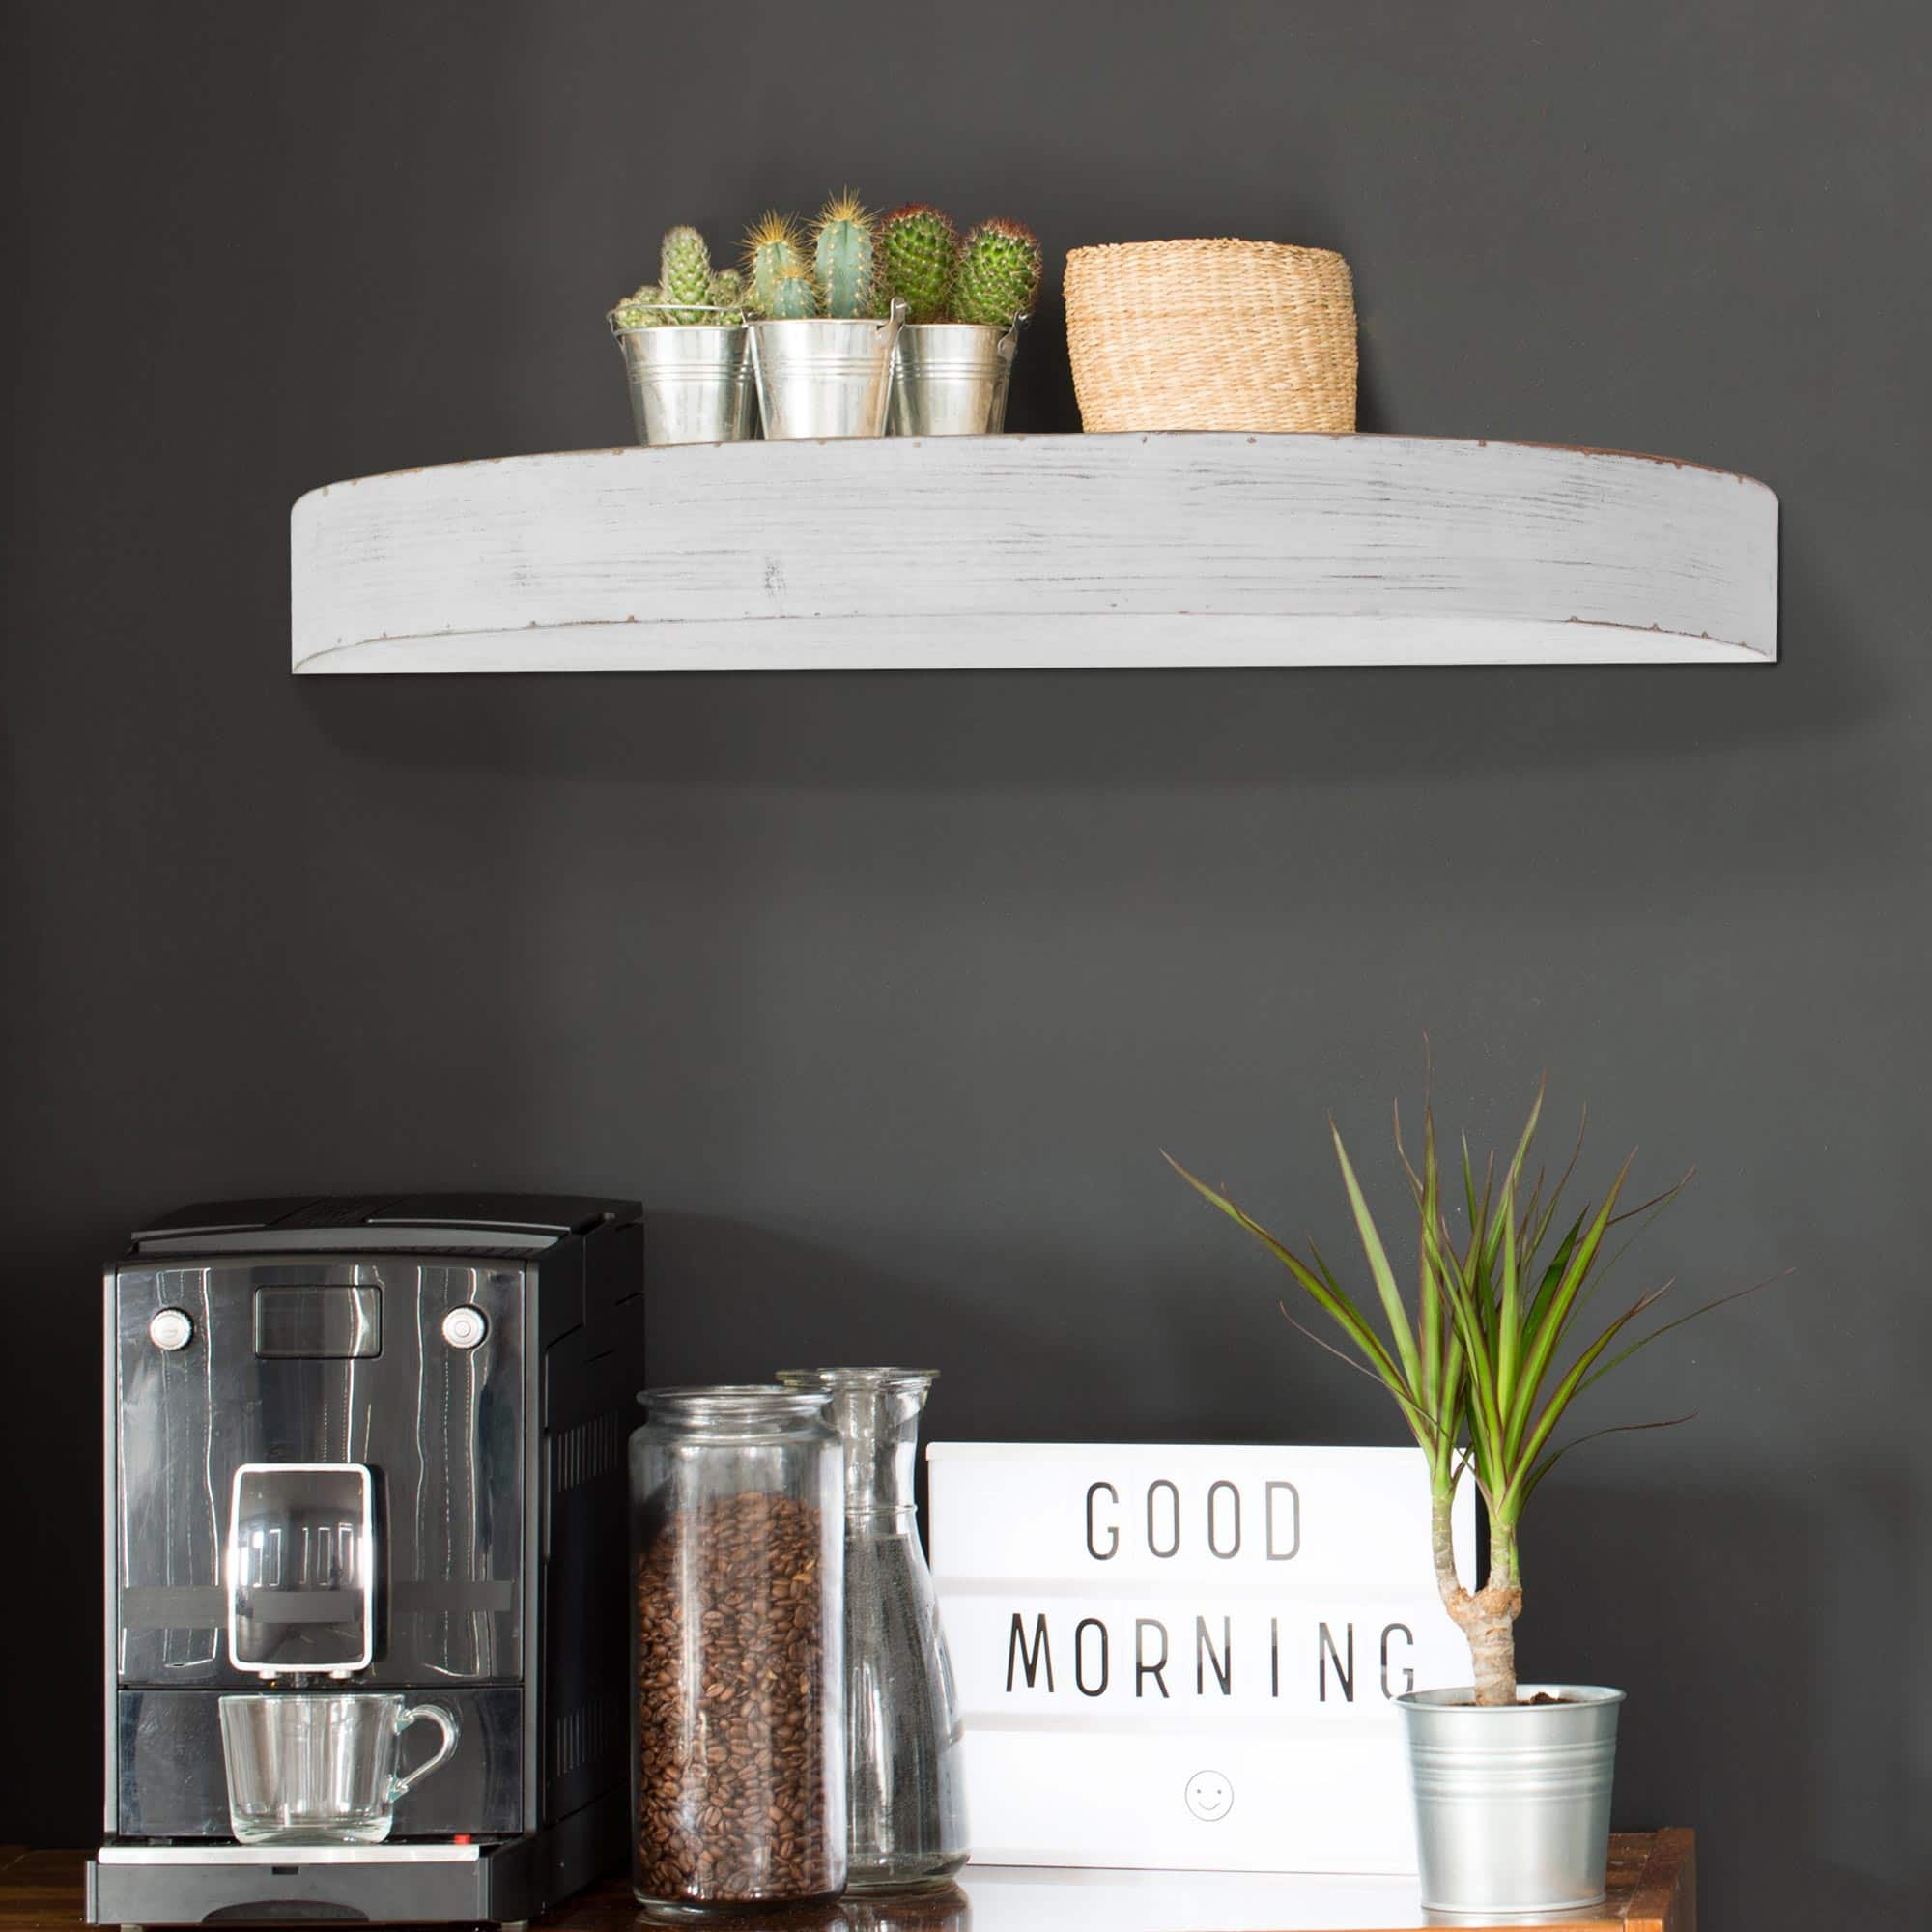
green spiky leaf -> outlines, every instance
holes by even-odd
[[[1677,1196],[1683,1181],[1636,1208],[1620,1208],[1632,1164],[1627,1159],[1600,1202],[1572,1215],[1559,1206],[1578,1161],[1575,1151],[1553,1181],[1530,1164],[1544,1101],[1541,1088],[1506,1164],[1491,1154],[1479,1175],[1465,1136],[1461,1146],[1462,1200],[1467,1222],[1459,1240],[1447,1223],[1433,1112],[1425,1102],[1420,1172],[1397,1139],[1419,1234],[1412,1316],[1339,1129],[1332,1133],[1346,1199],[1374,1300],[1354,1298],[1312,1242],[1297,1255],[1215,1189],[1172,1163],[1194,1189],[1266,1248],[1341,1331],[1363,1366],[1393,1396],[1430,1460],[1432,1493],[1438,1516],[1464,1467],[1473,1474],[1491,1507],[1492,1562],[1480,1614],[1514,1616],[1520,1595],[1518,1526],[1526,1502],[1566,1449],[1551,1440],[1578,1397],[1659,1335],[1754,1290],[1736,1291],[1632,1340],[1632,1333],[1664,1291],[1641,1294],[1591,1334],[1581,1313],[1622,1251],[1605,1237],[1620,1222],[1656,1213]],[[1473,1603],[1451,1574],[1444,1580],[1445,1602]],[[1366,1312],[1379,1306],[1380,1327]]]

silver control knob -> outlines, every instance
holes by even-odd
[[[178,1351],[187,1346],[193,1335],[193,1321],[185,1311],[175,1307],[163,1307],[152,1318],[148,1331],[151,1342],[158,1350],[168,1352]]]
[[[441,1333],[446,1343],[453,1348],[466,1350],[474,1349],[484,1340],[488,1327],[488,1321],[482,1310],[472,1305],[460,1305],[448,1311],[441,1323]]]

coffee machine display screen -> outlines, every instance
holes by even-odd
[[[340,1675],[365,1667],[373,1656],[373,1488],[370,1470],[360,1464],[252,1463],[237,1468],[233,1493],[227,1585],[231,1658],[238,1668],[263,1674],[318,1671]]]
[[[281,1284],[257,1288],[253,1297],[254,1351],[259,1359],[353,1359],[373,1357],[381,1354],[381,1289],[373,1285],[351,1286]]]

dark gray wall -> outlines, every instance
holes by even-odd
[[[14,173],[5,695],[8,1450],[6,1837],[78,1842],[96,1829],[97,1268],[142,1214],[211,1193],[475,1183],[639,1192],[651,1206],[655,1375],[749,1377],[786,1357],[918,1357],[942,1366],[935,1435],[1384,1440],[1396,1418],[1280,1322],[1277,1277],[1159,1167],[1163,1143],[1340,1248],[1346,1221],[1322,1138],[1331,1106],[1390,1184],[1383,1126],[1434,1035],[1441,1113],[1501,1135],[1548,1064],[1562,1117],[1588,1096],[1601,1166],[1640,1141],[1639,1179],[1702,1171],[1644,1260],[1701,1295],[1792,1265],[1793,1280],[1634,1363],[1596,1419],[1702,1413],[1690,1429],[1597,1444],[1551,1482],[1528,1533],[1525,1668],[1630,1687],[1620,1822],[1697,1824],[1711,1925],[1924,1923],[1928,1768],[1923,1071],[1927,1035],[1926,248],[1932,21],[1918,6],[980,5],[960,11],[846,6],[28,6],[9,14]],[[298,682],[287,674],[286,511],[310,485],[399,466],[625,440],[620,368],[600,316],[682,217],[724,238],[767,201],[803,207],[847,180],[867,196],[1031,217],[1049,246],[1209,231],[1342,247],[1362,297],[1366,428],[1655,448],[1761,475],[1784,501],[1783,662],[1777,668]],[[1015,427],[1075,425],[1056,301],[1024,352]]]

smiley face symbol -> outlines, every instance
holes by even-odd
[[[1232,1808],[1234,1798],[1232,1782],[1218,1771],[1208,1770],[1195,1773],[1186,1782],[1183,1795],[1188,1810],[1204,1822],[1216,1822],[1226,1817]]]

